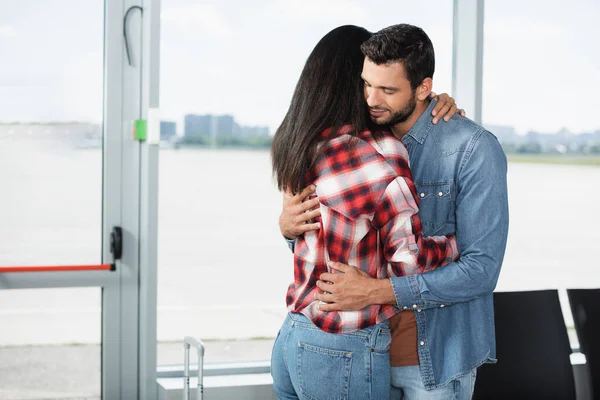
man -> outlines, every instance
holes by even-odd
[[[492,294],[497,282],[505,250],[508,228],[508,209],[506,175],[507,167],[506,158],[496,138],[488,131],[468,119],[456,116],[446,123],[433,124],[432,111],[436,101],[429,100],[435,63],[432,43],[423,30],[412,25],[402,24],[389,27],[373,35],[362,47],[365,58],[362,77],[365,83],[365,95],[372,121],[379,125],[387,126],[408,149],[412,171],[420,201],[420,214],[424,236],[456,234],[460,257],[459,261],[420,275],[404,276],[381,280],[372,278],[351,266],[333,262],[332,268],[342,273],[325,273],[317,284],[324,293],[317,295],[322,311],[341,310],[358,310],[373,304],[396,304],[402,311],[389,322],[393,332],[393,342],[391,350],[392,384],[397,397],[409,399],[469,399],[472,395],[477,367],[486,362],[495,362],[495,338]],[[313,188],[308,188],[298,195],[284,198],[284,206],[280,219],[280,228],[285,238],[292,239],[308,229],[318,229],[318,224],[307,223],[318,214],[315,199],[302,202]]]

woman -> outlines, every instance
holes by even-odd
[[[365,29],[353,26],[344,26],[333,30],[320,41],[308,58],[294,93],[288,113],[275,135],[272,147],[273,172],[280,190],[291,189],[295,194],[308,184],[315,183],[321,211],[320,230],[304,234],[296,241],[294,279],[288,290],[287,303],[289,314],[278,335],[272,354],[272,371],[275,392],[280,399],[306,398],[311,399],[387,399],[390,391],[390,375],[389,348],[391,339],[387,321],[400,310],[387,305],[372,306],[357,312],[321,312],[313,296],[319,291],[316,282],[321,274],[328,271],[327,263],[331,260],[354,265],[376,278],[426,271],[453,261],[458,255],[454,239],[443,237],[422,238],[418,214],[418,202],[408,163],[408,154],[402,143],[389,132],[369,129],[369,120],[363,98],[363,83],[360,77],[364,58],[359,46],[371,36]]]

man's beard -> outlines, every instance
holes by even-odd
[[[413,113],[416,107],[417,102],[416,99],[416,91],[413,91],[411,98],[408,101],[403,108],[392,113],[391,117],[389,119],[382,121],[378,121],[373,118],[371,118],[374,123],[381,126],[393,126],[397,124],[405,122]]]

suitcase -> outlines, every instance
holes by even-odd
[[[184,384],[183,395],[184,400],[190,400],[190,378],[189,369],[190,359],[189,355],[190,351],[190,347],[194,347],[197,351],[198,365],[198,376],[197,393],[196,400],[203,400],[203,368],[204,346],[201,340],[186,336],[184,339]]]

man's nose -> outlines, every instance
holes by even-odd
[[[375,107],[379,105],[380,105],[379,98],[378,94],[377,96],[377,91],[372,88],[366,88],[365,93],[365,95],[366,101],[369,107]]]

